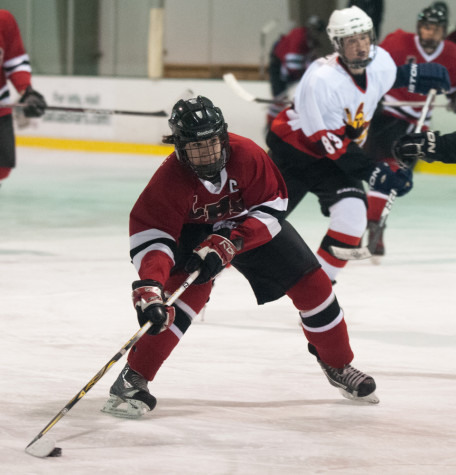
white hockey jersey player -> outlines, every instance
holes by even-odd
[[[281,112],[273,122],[266,140],[272,158],[281,171],[287,185],[289,200],[287,214],[291,213],[307,193],[311,192],[318,197],[322,213],[330,218],[329,228],[317,251],[317,256],[324,270],[333,281],[347,261],[336,257],[331,251],[332,247],[357,248],[367,226],[366,209],[367,202],[363,181],[369,182],[370,186],[377,191],[388,195],[393,188],[400,197],[412,188],[411,174],[403,170],[393,171],[386,163],[378,164],[360,148],[366,140],[369,126],[379,101],[388,90],[394,87],[408,87],[412,84],[415,91],[426,94],[431,87],[445,90],[449,85],[448,71],[440,65],[434,64],[406,65],[397,67],[388,52],[375,45],[372,20],[358,7],[335,10],[331,15],[327,31],[336,52],[332,56],[315,61],[304,74],[295,92],[295,102],[293,106]]]
[[[329,57],[321,58],[312,64],[295,91],[295,106],[282,112],[273,125],[272,130],[283,140],[296,148],[316,157],[328,157],[336,159],[346,152],[347,146],[353,138],[358,145],[362,145],[366,139],[368,127],[378,103],[395,82],[396,74],[396,66],[390,55],[381,48],[377,48],[375,59],[366,69],[366,83],[364,88],[357,84],[345,66],[341,64],[339,55],[335,53]]]

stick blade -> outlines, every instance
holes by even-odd
[[[54,440],[48,437],[42,437],[28,445],[25,449],[25,452],[30,455],[37,457],[42,458],[50,456],[56,447],[56,444]]]
[[[243,99],[249,102],[255,102],[256,99],[254,95],[251,94],[242,87],[237,80],[235,76],[231,73],[227,73],[223,75],[223,78],[227,85],[239,96]]]
[[[359,260],[366,259],[372,257],[372,254],[368,247],[358,248],[342,248],[334,246],[329,246],[330,250],[333,256],[339,259],[346,260]]]

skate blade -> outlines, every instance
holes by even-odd
[[[362,397],[357,397],[341,388],[339,388],[340,393],[346,398],[354,401],[361,402],[365,402],[371,404],[377,404],[381,401],[379,399],[374,392],[366,396]]]
[[[150,411],[149,406],[141,401],[134,400],[130,400],[124,401],[120,398],[116,396],[112,395],[105,404],[101,411],[120,418],[135,419],[141,418],[145,414]]]

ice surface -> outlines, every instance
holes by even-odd
[[[456,177],[417,175],[413,192],[397,200],[389,219],[386,237],[387,255],[378,267],[367,261],[351,263],[340,275],[335,290],[346,315],[355,356],[354,365],[376,378],[380,405],[360,405],[344,399],[329,385],[314,358],[308,353],[295,309],[287,299],[259,307],[243,277],[230,268],[218,280],[203,320],[196,321],[150,386],[158,401],[157,409],[139,421],[115,419],[100,412],[111,385],[126,361],[122,358],[49,433],[63,450],[61,458],[37,459],[23,452],[26,446],[138,329],[130,298],[130,284],[137,277],[128,255],[128,212],[161,159],[144,156],[108,155],[19,148],[18,167],[0,189],[1,386],[0,397],[0,468],[2,474],[137,474],[456,474],[456,305],[455,289],[456,259]],[[314,250],[328,225],[313,196],[308,196],[290,218]]]

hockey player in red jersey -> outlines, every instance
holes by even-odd
[[[285,108],[284,104],[288,99],[288,89],[298,82],[311,62],[319,56],[318,51],[320,47],[319,35],[324,31],[324,23],[318,16],[312,15],[307,22],[307,26],[297,27],[292,29],[286,35],[282,35],[273,46],[270,54],[269,69],[269,80],[271,87],[271,91],[275,101],[268,107],[267,122],[267,127],[269,128],[273,120],[281,110]]]
[[[412,87],[420,93],[426,93],[433,87],[446,90],[449,86],[448,72],[442,65],[433,64],[396,66],[390,55],[383,49],[375,45],[372,22],[369,16],[357,7],[353,7],[334,11],[330,18],[327,30],[336,52],[330,56],[316,60],[307,70],[296,89],[293,106],[281,112],[273,122],[266,140],[270,150],[270,155],[282,173],[288,189],[289,201],[288,214],[292,211],[309,191],[318,197],[323,215],[330,217],[329,229],[324,237],[317,252],[317,257],[324,270],[333,282],[347,261],[331,255],[330,246],[349,248],[357,248],[367,225],[366,209],[367,201],[362,181],[368,182],[371,188],[380,193],[388,194],[392,189],[396,189],[400,197],[411,189],[411,173],[406,170],[392,171],[386,163],[375,163],[361,148],[366,139],[369,125],[378,103],[386,92],[393,87]]]
[[[409,33],[402,30],[397,30],[386,37],[380,46],[390,53],[397,66],[408,64],[438,63],[446,67],[449,73],[451,87],[447,94],[449,110],[456,112],[456,44],[445,39],[448,22],[447,11],[436,3],[424,9],[418,14],[417,33]],[[387,161],[394,169],[398,169],[392,154],[392,143],[402,135],[413,131],[420,116],[421,108],[407,106],[397,107],[385,106],[379,108],[373,118],[365,148],[366,152],[378,161]],[[368,240],[372,235],[372,231],[376,228],[388,196],[371,189],[368,194]],[[385,102],[400,101],[422,101],[422,96],[409,91],[405,88],[391,89],[385,96]],[[373,255],[384,255],[385,251],[383,236],[378,243]],[[430,122],[432,111],[432,106],[428,113],[425,123],[425,130]]]
[[[9,11],[0,9],[0,105],[7,105],[10,101],[10,95],[7,80],[11,81],[15,88],[21,95],[20,102],[26,105],[22,110],[26,117],[38,117],[43,115],[46,105],[44,97],[31,87],[31,69],[29,57],[25,51],[19,29],[15,19]],[[11,169],[15,167],[16,162],[15,153],[15,142],[12,115],[12,110],[8,108],[0,108],[0,182],[9,176]]]
[[[309,350],[317,359],[330,383],[343,390],[344,397],[377,403],[374,379],[349,365],[353,358],[343,312],[338,303],[330,281],[313,254],[296,231],[284,218],[287,205],[287,191],[281,175],[263,149],[248,139],[228,132],[221,110],[205,97],[199,96],[186,101],[181,100],[175,104],[169,122],[172,134],[163,141],[174,144],[175,150],[155,173],[132,209],[130,217],[130,255],[141,279],[134,282],[132,298],[141,326],[150,320],[153,326],[133,347],[128,356],[128,362],[111,388],[110,397],[103,411],[125,417],[138,417],[155,407],[156,399],[148,391],[147,383],[153,380],[157,372],[208,300],[216,277],[229,262],[249,281],[259,304],[264,304],[287,295],[299,311]],[[171,293],[180,286],[188,274],[199,269],[200,273],[197,279],[170,308],[164,304],[164,294]]]

